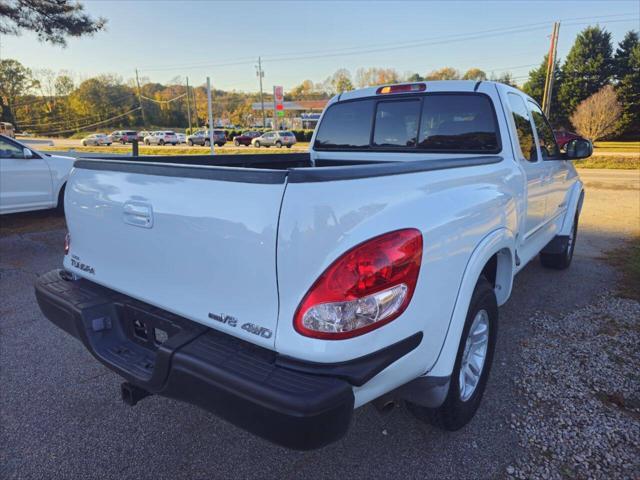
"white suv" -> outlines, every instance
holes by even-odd
[[[145,145],[161,145],[169,144],[176,145],[179,141],[175,132],[171,131],[155,131],[145,137],[144,140]]]

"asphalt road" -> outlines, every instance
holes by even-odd
[[[35,301],[32,284],[38,275],[61,265],[65,220],[46,212],[0,217],[0,475],[3,479],[130,478],[176,479],[183,478],[424,478],[479,479],[503,477],[506,466],[522,454],[507,418],[519,409],[521,401],[513,382],[520,361],[519,350],[531,331],[527,320],[536,310],[559,314],[590,303],[598,293],[615,285],[616,273],[601,259],[603,251],[619,244],[626,236],[640,233],[640,191],[635,180],[639,172],[590,171],[583,175],[587,183],[587,193],[574,265],[567,271],[548,271],[533,261],[516,279],[512,298],[500,311],[500,330],[496,357],[483,403],[474,420],[459,432],[445,433],[416,420],[402,406],[383,417],[371,405],[358,409],[347,437],[321,450],[301,453],[285,450],[257,438],[193,406],[153,396],[132,408],[121,403],[119,396],[120,378],[94,360],[78,342],[49,323],[41,314]]]

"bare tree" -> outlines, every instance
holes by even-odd
[[[622,112],[622,108],[618,101],[614,88],[610,85],[607,85],[580,103],[570,118],[571,122],[579,134],[594,141],[601,139],[615,132]]]

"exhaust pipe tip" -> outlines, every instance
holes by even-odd
[[[128,382],[123,382],[121,385],[121,397],[124,403],[130,406],[135,406],[138,402],[151,394],[150,392]]]
[[[390,413],[394,409],[397,404],[396,399],[390,396],[385,395],[377,399],[372,402],[376,409],[382,414],[386,414]]]

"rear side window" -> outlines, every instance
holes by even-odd
[[[329,108],[322,119],[315,141],[315,148],[336,149],[360,149],[369,147],[373,117],[373,112],[376,100],[364,100],[334,104]]]
[[[532,126],[530,121],[529,114],[524,101],[521,97],[512,93],[508,93],[509,103],[515,123],[519,144],[523,157],[528,161],[537,161],[537,153],[534,139]]]
[[[315,149],[396,150],[410,152],[498,153],[501,148],[495,113],[490,98],[482,94],[437,93],[401,98],[376,98],[333,104],[325,113],[316,136]]]
[[[419,141],[419,147],[423,150],[449,152],[471,152],[486,153],[499,151],[499,144],[495,117],[490,99],[483,95],[464,95],[446,94],[425,97],[421,125]]]

